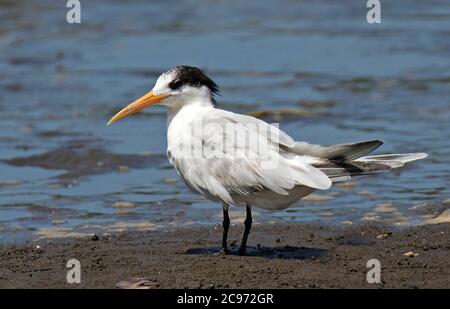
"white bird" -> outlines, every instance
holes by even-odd
[[[229,206],[246,206],[246,214],[244,235],[239,250],[239,254],[245,254],[247,240],[252,224],[251,206],[272,210],[286,209],[295,202],[316,190],[328,190],[334,183],[348,180],[352,177],[402,167],[408,162],[428,157],[426,153],[393,154],[366,156],[383,143],[378,140],[347,144],[323,146],[296,141],[275,126],[253,117],[219,109],[215,105],[214,95],[218,93],[218,86],[198,68],[187,66],[176,66],[160,75],[151,91],[121,110],[109,121],[108,125],[142,109],[157,104],[162,105],[168,108],[167,153],[170,162],[189,188],[213,201],[223,203],[223,227],[222,250],[227,253],[227,238],[230,222],[228,212]]]

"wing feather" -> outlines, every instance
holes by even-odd
[[[183,156],[169,156],[175,167],[190,188],[211,198],[219,199],[230,204],[234,204],[232,196],[236,194],[248,195],[256,191],[266,189],[282,195],[289,195],[288,191],[298,185],[303,185],[317,189],[328,189],[332,183],[325,173],[308,163],[308,158],[304,156],[280,151],[280,147],[294,147],[294,141],[291,137],[277,128],[253,117],[231,113],[226,111],[216,109],[203,117],[203,125],[214,124],[222,130],[204,130],[201,136],[179,138],[179,145],[185,141],[197,138],[196,145],[201,145],[204,155],[200,158],[195,158]],[[241,136],[245,136],[247,140],[242,143],[231,132],[239,132]],[[253,139],[257,139],[258,143],[255,147],[249,145]],[[234,130],[224,130],[227,125],[236,126]],[[186,130],[184,134],[189,134],[190,130]],[[191,147],[191,145],[184,145],[184,147]],[[216,155],[220,155],[219,160]]]

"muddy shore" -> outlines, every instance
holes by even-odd
[[[256,225],[249,241],[249,251],[247,256],[227,255],[218,255],[221,230],[219,226],[195,229],[180,229],[168,232],[155,231],[137,232],[103,236],[33,242],[24,244],[3,246],[0,250],[0,288],[116,288],[118,284],[130,287],[142,285],[151,288],[450,288],[450,223],[412,227],[400,230],[390,227],[369,225],[340,228],[310,224],[268,225]],[[366,280],[367,260],[376,258],[381,262],[381,284],[368,284]],[[67,261],[74,258],[81,262],[81,284],[66,284]],[[230,239],[232,249],[236,249],[242,230],[242,226],[233,226]],[[133,278],[146,278],[138,284]]]

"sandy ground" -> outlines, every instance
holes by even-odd
[[[2,247],[0,251],[0,288],[115,288],[119,282],[126,286],[133,286],[133,278],[146,278],[143,285],[150,288],[369,288],[450,288],[450,223],[414,227],[400,230],[381,226],[370,225],[340,228],[328,226],[297,224],[281,225],[256,225],[249,241],[249,256],[225,255],[218,254],[218,246],[221,235],[220,227],[192,229],[181,229],[169,232],[151,231],[75,239],[63,239],[49,242],[40,241],[38,249],[35,242],[19,245]],[[376,258],[381,262],[381,284],[368,284],[366,280],[367,260]],[[77,258],[81,264],[81,284],[66,284],[67,260]],[[230,243],[238,244],[242,226],[232,226]]]

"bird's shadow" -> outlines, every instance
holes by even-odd
[[[270,247],[260,246],[255,247],[251,246],[247,246],[247,250],[245,256],[256,257],[263,257],[271,259],[287,259],[300,260],[315,259],[320,257],[325,254],[326,250],[325,249],[313,248],[302,247],[284,246]],[[191,248],[186,250],[185,254],[198,255],[217,255],[222,254],[221,247],[204,247],[202,248]],[[237,249],[232,247],[227,255],[234,256],[239,256]]]

